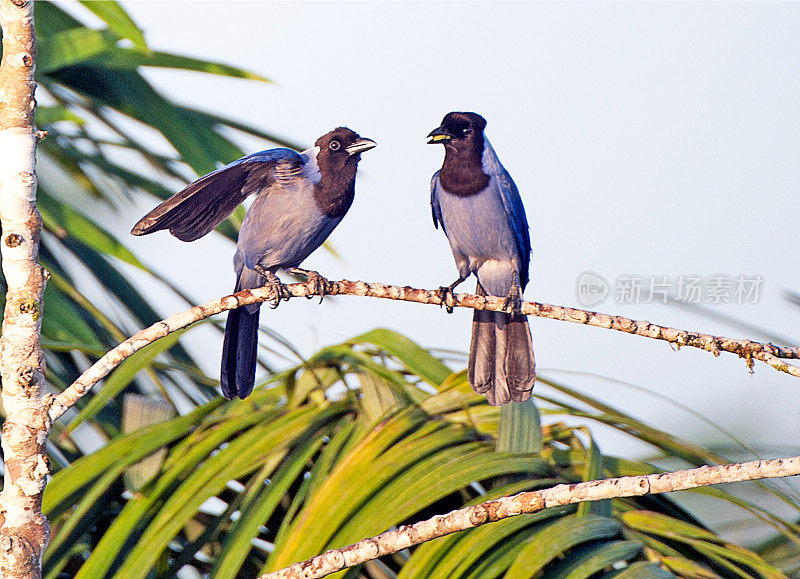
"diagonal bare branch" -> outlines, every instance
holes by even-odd
[[[537,512],[547,508],[581,502],[670,492],[723,483],[792,476],[800,474],[800,456],[797,457],[713,466],[642,476],[633,476],[591,481],[569,485],[563,484],[547,489],[525,492],[457,510],[393,530],[340,549],[334,549],[300,563],[263,575],[258,579],[315,579],[410,547],[451,533],[476,527],[510,517]]]
[[[745,359],[750,368],[756,358],[781,371],[800,378],[800,367],[784,362],[781,358],[800,359],[800,348],[778,346],[771,344],[686,331],[607,314],[537,302],[522,302],[522,312],[528,315],[598,327],[665,341],[676,345],[703,349],[717,356],[723,351],[735,354]],[[52,420],[57,419],[82,396],[130,355],[156,340],[193,323],[224,311],[245,305],[274,299],[274,290],[270,287],[263,287],[226,296],[171,316],[135,334],[110,351],[82,374],[73,384],[52,400],[50,415]],[[326,295],[347,295],[388,299],[435,305],[501,311],[505,309],[505,298],[467,294],[455,294],[454,299],[444,301],[437,290],[420,289],[359,281],[342,280],[329,282]],[[285,286],[290,297],[310,297],[319,294],[312,283],[297,283]]]

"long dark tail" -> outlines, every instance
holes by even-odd
[[[485,395],[490,405],[499,406],[511,401],[524,402],[530,398],[535,379],[535,365],[531,334],[526,315],[480,310],[474,310],[468,374],[470,384],[476,392]],[[484,295],[482,289],[478,286],[478,295]]]
[[[244,399],[252,392],[254,385],[258,338],[259,316],[260,310],[251,308],[246,306],[229,311],[225,329],[222,356],[221,376],[220,380],[223,395],[228,399],[237,397]],[[235,292],[240,290],[238,281]]]

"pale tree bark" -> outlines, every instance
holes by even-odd
[[[7,291],[0,346],[2,383],[2,401],[6,416],[2,429],[2,447],[5,466],[4,486],[0,498],[0,575],[5,578],[41,577],[41,557],[49,536],[48,524],[41,512],[42,493],[49,468],[44,446],[50,423],[47,410],[52,398],[44,395],[44,360],[40,341],[41,319],[45,274],[38,262],[41,219],[36,208],[35,152],[37,135],[33,122],[35,85],[34,74],[36,51],[32,0],[0,0],[0,25],[3,31],[3,54],[0,66],[0,220],[3,226],[0,250]]]
[[[687,347],[703,349],[717,356],[722,352],[732,353],[744,359],[748,367],[752,368],[754,358],[761,360],[778,370],[800,378],[800,367],[785,362],[780,359],[800,359],[800,349],[737,338],[730,338],[683,330],[601,313],[537,302],[522,302],[521,311],[528,315],[598,327],[664,341],[678,348]],[[173,315],[135,334],[107,353],[54,399],[50,412],[50,420],[56,420],[93,387],[129,356],[149,344],[171,333],[210,316],[245,305],[274,299],[274,291],[270,286],[244,291],[217,299]],[[371,297],[425,304],[496,311],[504,311],[506,298],[468,294],[455,294],[454,299],[443,300],[438,291],[389,285],[373,282],[341,280],[326,283],[326,295]],[[285,286],[289,297],[311,297],[319,294],[313,283],[297,283]]]
[[[548,489],[525,492],[457,510],[393,530],[340,549],[334,549],[300,563],[263,575],[258,579],[317,579],[338,571],[456,532],[515,516],[534,513],[547,508],[582,502],[678,491],[721,483],[800,475],[800,457],[788,458],[695,468],[668,473],[607,479],[553,487]]]

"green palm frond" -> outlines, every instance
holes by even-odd
[[[38,42],[37,77],[38,82],[36,124],[48,134],[38,147],[38,203],[43,222],[41,261],[52,274],[46,292],[43,334],[49,347],[46,352],[51,384],[57,389],[75,380],[83,367],[130,334],[163,318],[124,268],[131,265],[184,299],[183,291],[148,270],[129,247],[128,239],[118,237],[98,222],[98,215],[118,213],[134,197],[149,196],[154,202],[167,197],[194,177],[241,156],[243,152],[226,134],[244,132],[264,140],[266,146],[295,144],[244,124],[181,105],[161,95],[140,72],[146,67],[174,68],[265,82],[264,76],[224,64],[150,50],[138,27],[118,2],[81,2],[106,25],[97,29],[84,24],[55,3],[40,0],[35,6]],[[144,364],[146,380],[133,374],[116,389],[143,394],[179,390],[190,400],[207,401],[217,394],[187,350],[176,340]],[[89,417],[101,438],[120,431],[122,408],[107,396],[79,402],[80,418]],[[234,240],[242,215],[241,209],[219,228],[221,234]],[[190,380],[176,379],[173,368],[180,368]],[[167,153],[152,152],[159,138],[162,142],[157,148]],[[104,295],[99,301],[89,296]]]
[[[186,563],[213,577],[254,576],[407,523],[509,493],[610,476],[659,472],[655,466],[604,454],[592,436],[592,427],[549,423],[539,429],[540,451],[502,451],[495,448],[500,412],[470,390],[463,373],[445,375],[440,362],[404,336],[383,328],[324,349],[299,365],[273,377],[247,400],[203,406],[195,429],[186,428],[183,417],[141,430],[137,453],[115,451],[115,447],[130,448],[132,434],[111,441],[107,447],[55,474],[44,501],[52,519],[55,550],[48,551],[47,568],[75,568],[77,577],[130,577],[171,576]],[[348,573],[347,577],[502,577],[550,576],[584,577],[638,570],[656,576],[708,576],[781,577],[782,572],[753,551],[726,542],[670,496],[647,496],[548,510],[431,541],[409,552]],[[706,456],[666,432],[658,431],[606,406],[601,421],[658,450],[679,450],[684,459]],[[162,444],[169,449],[159,474],[135,496],[124,497],[123,472]],[[75,512],[94,517],[96,527],[105,529],[84,551],[76,553],[77,546],[87,544],[86,526],[73,523]],[[545,417],[552,411],[564,414],[569,402],[552,403],[550,394],[542,391],[536,402]],[[723,508],[751,506],[720,487],[710,495]],[[800,535],[788,519],[770,514],[783,536],[797,541]],[[105,496],[106,507],[91,509],[87,502]],[[591,401],[578,394],[571,405]]]

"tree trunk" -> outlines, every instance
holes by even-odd
[[[41,320],[45,273],[38,263],[38,255],[41,221],[36,205],[35,153],[37,134],[33,123],[35,82],[34,77],[36,50],[32,0],[0,0],[0,24],[3,30],[3,56],[0,65],[0,220],[2,224],[0,251],[7,290],[0,346],[2,386],[2,401],[6,416],[2,429],[2,447],[5,464],[4,487],[0,496],[0,575],[6,578],[41,577],[41,555],[48,541],[49,526],[41,511],[42,494],[49,469],[44,447],[49,427],[48,406],[53,397],[44,395],[44,360],[40,340]]]

